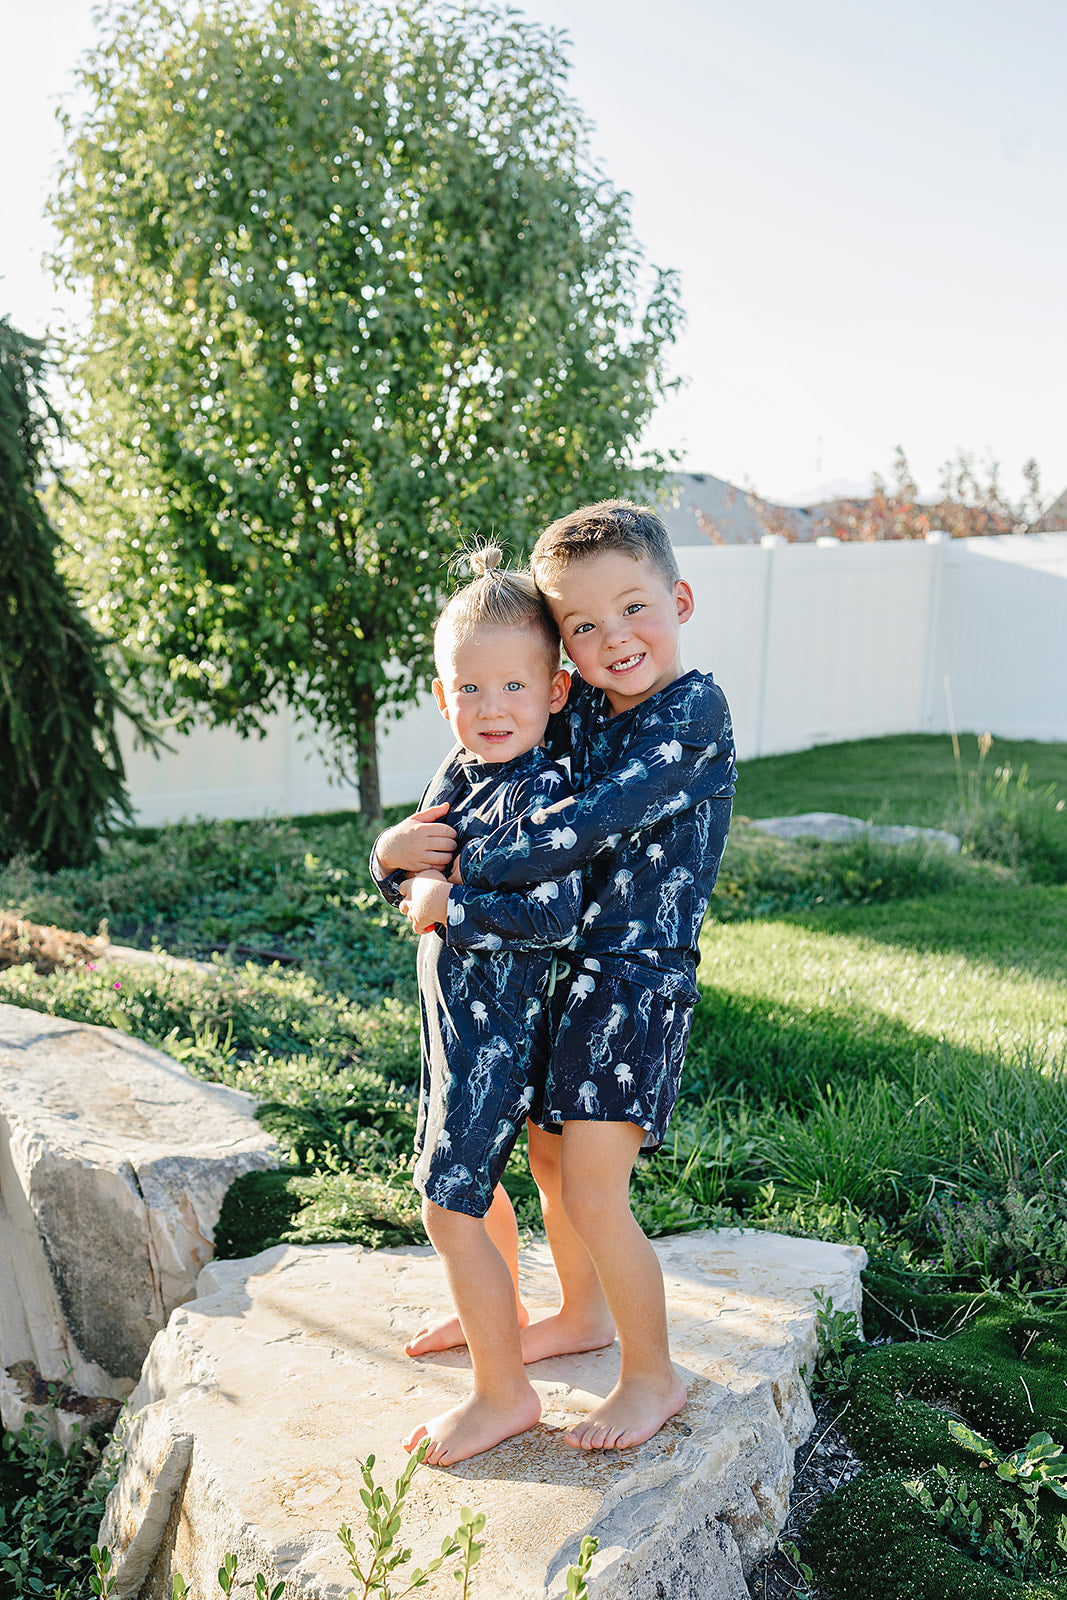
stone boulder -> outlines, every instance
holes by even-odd
[[[345,1521],[365,1540],[359,1462],[373,1452],[376,1478],[390,1490],[406,1459],[399,1442],[412,1426],[446,1407],[469,1385],[469,1361],[463,1349],[412,1361],[401,1352],[405,1335],[447,1304],[443,1270],[427,1247],[376,1251],[335,1245],[275,1248],[244,1262],[214,1262],[200,1275],[198,1298],[177,1311],[153,1344],[140,1384],[130,1398],[125,1466],[109,1501],[100,1537],[114,1552],[118,1596],[166,1600],[176,1572],[205,1596],[227,1551],[238,1555],[240,1579],[283,1580],[286,1600],[342,1600],[354,1587],[336,1531]],[[540,1363],[528,1369],[544,1403],[539,1426],[464,1464],[416,1472],[400,1537],[422,1564],[437,1553],[464,1505],[486,1514],[485,1553],[476,1571],[476,1592],[496,1600],[558,1599],[585,1533],[599,1536],[592,1591],[601,1600],[748,1600],[744,1575],[771,1544],[787,1513],[795,1447],[808,1435],[814,1418],[799,1368],[816,1360],[816,1288],[830,1292],[835,1308],[859,1309],[862,1250],[764,1233],[732,1230],[689,1234],[655,1243],[665,1274],[673,1356],[689,1387],[687,1407],[644,1446],[629,1451],[575,1452],[561,1440],[566,1427],[612,1387],[618,1373],[618,1347]],[[554,1278],[543,1242],[521,1255],[524,1290],[532,1308],[552,1307]],[[456,1592],[447,1566],[423,1593],[435,1600]]]
[[[950,854],[959,853],[961,846],[960,838],[948,831],[911,825],[880,825],[842,814],[819,812],[810,812],[787,817],[752,820],[746,824],[760,832],[785,839],[812,838],[831,843],[846,842],[865,835],[879,842],[900,846],[914,844],[920,841],[943,849]]]
[[[176,1307],[193,1296],[198,1273],[213,1254],[213,1233],[225,1191],[239,1174],[277,1162],[276,1146],[255,1121],[249,1096],[197,1080],[166,1054],[114,1030],[68,1021],[9,1005],[0,1005],[0,1408],[4,1424],[16,1429],[49,1380],[63,1386],[62,1409],[72,1416],[92,1412],[77,1396],[121,1399],[134,1387],[153,1339]]]

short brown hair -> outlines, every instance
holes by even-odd
[[[483,546],[465,552],[465,560],[476,575],[473,580],[453,594],[438,617],[434,632],[434,652],[439,665],[447,641],[463,642],[482,626],[529,628],[538,633],[543,641],[546,659],[555,671],[560,666],[560,635],[554,620],[530,573],[501,567],[502,551],[498,546]]]
[[[556,520],[538,538],[531,557],[531,569],[537,582],[556,576],[573,562],[596,555],[617,551],[646,560],[672,588],[681,576],[666,527],[654,509],[616,498],[582,507]]]

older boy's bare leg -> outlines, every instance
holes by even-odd
[[[506,1263],[489,1236],[483,1219],[446,1211],[426,1200],[423,1207],[424,1222],[432,1242],[443,1263],[471,1358],[474,1390],[465,1400],[413,1430],[403,1443],[410,1452],[426,1437],[432,1442],[425,1458],[430,1465],[446,1466],[465,1460],[534,1425],[540,1417],[540,1400],[525,1375],[514,1308],[514,1286]]]
[[[563,1202],[569,1221],[588,1251],[618,1329],[621,1351],[620,1377],[610,1394],[565,1436],[567,1443],[580,1448],[619,1448],[643,1443],[685,1404],[686,1390],[670,1361],[663,1277],[656,1254],[631,1213],[629,1202],[629,1177],[643,1138],[643,1129],[628,1123],[569,1122],[564,1124],[561,1173]]]
[[[528,1123],[530,1169],[539,1189],[545,1228],[560,1284],[561,1302],[558,1312],[523,1327],[521,1337],[524,1360],[528,1363],[558,1355],[597,1349],[613,1342],[615,1327],[590,1255],[568,1219],[561,1199],[561,1137]]]
[[[513,1206],[502,1184],[498,1184],[494,1191],[492,1205],[485,1219],[486,1232],[506,1263],[513,1280],[518,1328],[524,1328],[529,1321],[529,1314],[519,1297],[518,1282],[518,1230]],[[454,1312],[420,1329],[404,1347],[409,1356],[416,1357],[463,1345],[465,1340],[459,1316]]]

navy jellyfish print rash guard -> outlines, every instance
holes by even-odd
[[[464,883],[481,890],[499,890],[581,869],[584,885],[578,955],[590,970],[612,970],[662,994],[694,999],[698,936],[719,869],[729,827],[735,776],[732,724],[726,700],[711,676],[693,670],[631,709],[614,716],[605,695],[576,677],[562,718],[575,793],[510,818],[496,830],[465,843],[459,857]]]

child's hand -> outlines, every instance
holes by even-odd
[[[441,873],[429,870],[413,879],[401,907],[416,933],[420,935],[429,931],[436,925],[445,923],[447,915],[447,904],[451,886]]]
[[[379,865],[384,873],[401,870],[413,873],[449,868],[455,851],[456,843],[456,830],[442,820],[448,813],[448,804],[441,804],[413,814],[382,833],[377,841],[376,852]]]

